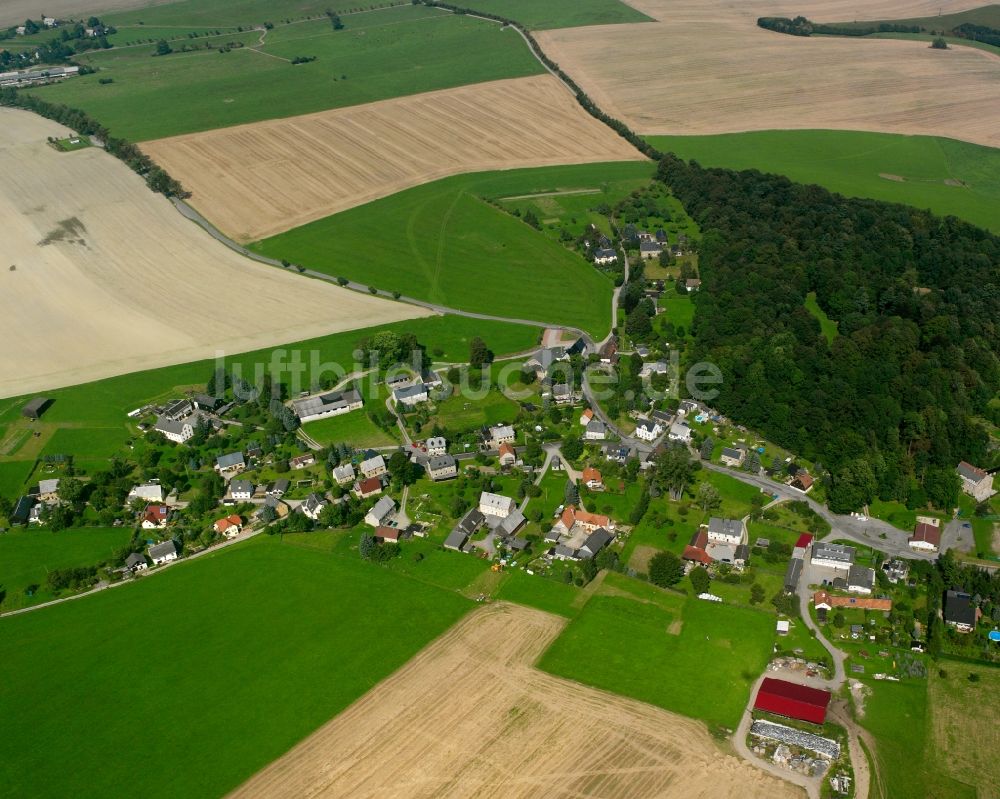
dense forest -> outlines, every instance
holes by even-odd
[[[876,497],[905,501],[910,507],[954,505],[959,489],[954,470],[959,459],[989,466],[988,436],[983,417],[1000,424],[1000,358],[1000,238],[962,221],[903,206],[844,197],[776,175],[705,168],[667,155],[658,172],[703,230],[700,261],[703,289],[696,297],[695,358],[717,363],[726,378],[716,407],[822,466],[830,473],[829,504],[835,511],[851,511]],[[829,345],[803,301],[814,290],[820,307],[839,325],[839,334]]]

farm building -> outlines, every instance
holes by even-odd
[[[940,521],[937,519],[929,519],[924,521],[918,521],[914,529],[913,535],[908,539],[908,543],[911,548],[918,551],[929,552],[938,552],[941,541]]]
[[[823,724],[831,697],[830,692],[774,678],[765,678],[760,686],[754,705],[754,709],[816,724]]]
[[[789,563],[784,580],[784,591],[787,593],[793,593],[796,591],[804,563],[801,558],[792,558]]]
[[[855,555],[855,549],[849,546],[831,543],[814,543],[812,547],[811,563],[814,565],[848,571],[853,564]]]
[[[50,399],[42,397],[36,397],[28,402],[22,409],[22,415],[27,418],[34,420],[38,420],[51,403]]]
[[[346,391],[330,393],[300,400],[293,403],[293,407],[301,422],[306,422],[346,413],[359,409],[363,406],[363,401],[361,396],[354,388]]]

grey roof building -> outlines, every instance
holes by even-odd
[[[849,569],[854,561],[855,549],[849,546],[832,543],[815,542],[812,547],[811,563],[836,568]]]
[[[245,460],[242,452],[236,452],[227,454],[217,457],[216,462],[216,469],[220,471],[225,471],[237,468],[245,468]]]
[[[296,413],[303,422],[328,416],[337,415],[358,409],[363,405],[362,397],[356,389],[352,388],[344,391],[332,392],[295,401],[293,407]]]
[[[455,527],[445,540],[443,546],[448,549],[459,551],[467,543],[469,536],[459,527]]]
[[[793,593],[796,591],[803,567],[803,560],[798,558],[793,558],[789,563],[784,580],[784,589],[786,593]]]

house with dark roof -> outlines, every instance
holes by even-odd
[[[302,423],[332,416],[344,414],[359,409],[363,406],[363,400],[359,392],[355,388],[333,392],[298,400],[293,403],[293,408]]]
[[[959,632],[968,633],[974,630],[981,615],[980,609],[973,604],[973,600],[970,594],[955,590],[947,590],[943,607],[943,617],[945,622]]]
[[[232,500],[239,501],[248,501],[252,499],[256,488],[252,482],[245,480],[233,480],[229,486],[229,495]]]
[[[745,535],[745,527],[742,520],[717,517],[711,517],[707,527],[707,536],[709,541],[737,545],[744,543]]]
[[[145,556],[140,553],[133,552],[129,554],[125,560],[125,567],[129,572],[134,573],[141,571],[145,571],[148,567]]]
[[[642,259],[647,260],[658,258],[663,249],[662,245],[660,243],[652,241],[640,241],[639,250],[640,256]]]
[[[720,458],[721,462],[726,466],[735,467],[741,466],[745,457],[746,451],[743,449],[728,447],[723,447]]]
[[[265,495],[266,497],[280,499],[290,489],[290,481],[287,479],[281,478],[269,484],[266,490]]]
[[[599,528],[591,533],[584,542],[576,553],[576,559],[588,560],[594,557],[614,539],[613,535],[603,528]]]
[[[9,517],[11,524],[19,524],[26,525],[29,520],[31,512],[35,504],[34,499],[28,496],[21,496],[14,505]]]
[[[614,249],[601,247],[594,250],[593,255],[594,264],[603,265],[613,263],[617,261],[617,254]]]
[[[426,470],[429,477],[434,481],[440,481],[454,478],[457,474],[457,463],[454,457],[448,454],[443,454],[430,457],[426,464]]]
[[[792,558],[789,563],[784,580],[783,586],[785,593],[794,593],[797,589],[804,563],[802,559],[796,558]]]
[[[871,594],[874,588],[875,580],[875,570],[871,568],[856,565],[852,565],[848,570],[847,583],[847,590],[851,592],[865,594]]]
[[[909,548],[922,552],[935,552],[939,551],[941,540],[940,520],[936,519],[926,519],[917,523],[912,534],[908,540]]]
[[[429,400],[429,395],[428,388],[422,381],[409,386],[393,389],[393,398],[397,404],[410,408]]]
[[[244,456],[242,452],[236,452],[219,456],[216,460],[215,470],[220,473],[227,472],[238,473],[244,470],[246,467]]]
[[[962,483],[962,490],[967,494],[973,497],[978,502],[987,501],[993,494],[993,475],[965,461],[961,461],[956,468]]]
[[[832,543],[816,542],[812,546],[811,564],[845,571],[849,570],[854,561],[855,549],[849,546]]]
[[[317,520],[328,503],[325,498],[317,493],[311,493],[302,503],[298,508],[306,517],[315,521]]]
[[[713,562],[711,557],[707,552],[708,540],[708,533],[706,528],[700,527],[692,536],[682,555],[682,559],[689,562],[706,566],[710,565]]]
[[[364,519],[365,523],[376,528],[385,524],[388,519],[396,512],[396,506],[394,501],[391,497],[383,496],[378,501],[368,512]]]
[[[176,544],[172,539],[168,541],[150,546],[148,550],[149,557],[152,561],[154,566],[177,560],[178,556]]]

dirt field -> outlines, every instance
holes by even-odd
[[[274,799],[289,797],[492,797],[652,797],[776,799],[801,795],[798,790],[720,752],[701,725],[647,705],[610,695],[544,674],[530,667],[565,624],[562,619],[528,608],[500,604],[477,610],[319,731],[245,784],[232,796]]]
[[[485,83],[300,116],[145,142],[141,147],[193,191],[192,204],[228,234],[243,241],[260,239],[416,185],[462,172],[643,158],[627,142],[585,113],[556,79],[548,75]]]
[[[356,294],[255,263],[228,250],[182,216],[121,162],[95,147],[63,154],[46,144],[46,136],[67,136],[65,128],[28,112],[0,109],[0,218],[4,219],[0,273],[0,339],[4,346],[0,396],[11,396],[159,366],[213,357],[218,350],[235,353],[426,314],[420,309]]]
[[[603,109],[645,134],[709,134],[749,130],[825,128],[940,135],[1000,147],[1000,104],[996,101],[1000,78],[1000,57],[967,46],[944,51],[931,50],[926,42],[789,36],[759,29],[754,21],[761,15],[802,15],[820,21],[897,18],[958,11],[982,5],[978,0],[877,0],[864,6],[842,0],[755,0],[747,4],[724,0],[629,0],[630,4],[660,22],[545,31],[536,34],[547,54],[567,70]]]
[[[0,25],[5,26],[23,23],[28,18],[38,19],[42,10],[49,16],[79,18],[83,18],[96,12],[105,12],[160,5],[173,0],[48,0],[40,6],[38,0],[1,0],[0,5]]]

